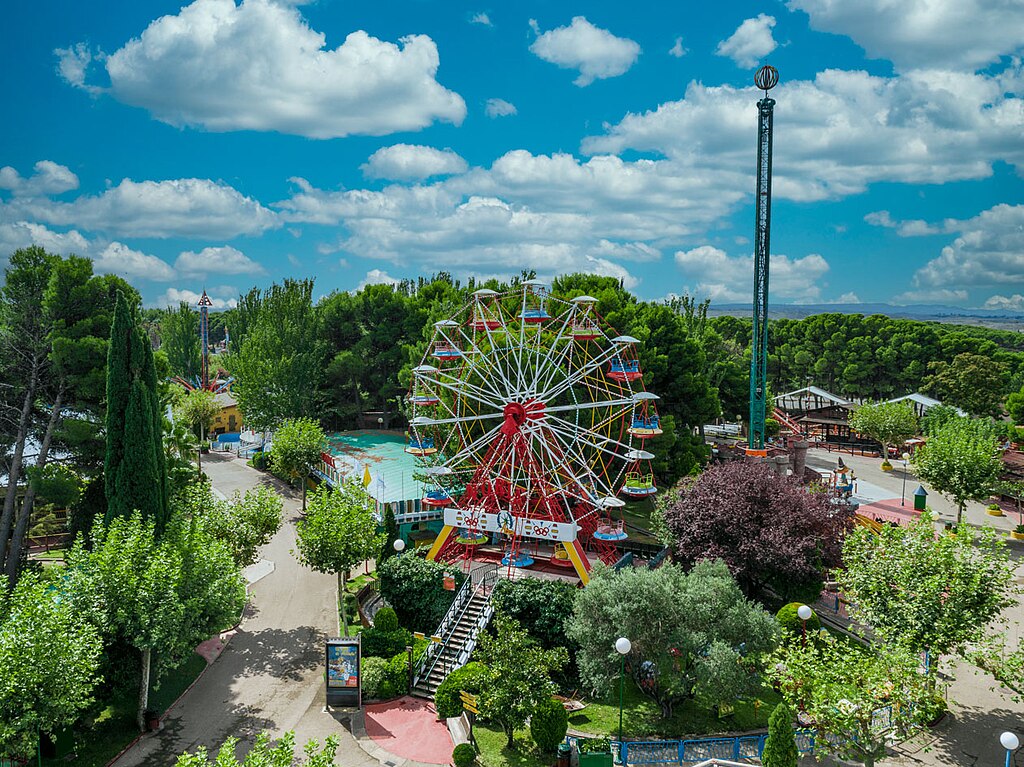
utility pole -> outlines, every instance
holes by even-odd
[[[759,114],[758,131],[754,275],[751,372],[750,377],[750,412],[747,456],[767,456],[764,445],[766,413],[767,377],[767,357],[770,241],[773,125],[773,109],[776,102],[768,96],[768,91],[779,83],[778,71],[773,67],[765,65],[758,70],[754,78],[755,85],[764,92],[764,96],[758,103]]]

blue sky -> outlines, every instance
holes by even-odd
[[[446,270],[460,277],[583,271],[619,276],[644,299],[687,292],[719,302],[750,301],[757,98],[751,75],[762,62],[778,67],[771,300],[781,303],[934,303],[1024,310],[1024,5],[992,0],[796,0],[762,3],[475,3],[415,1],[379,3],[200,0],[183,7],[177,2],[39,0],[8,7],[0,63],[6,118],[0,122],[0,264],[13,249],[33,243],[94,257],[98,269],[129,278],[151,306],[193,299],[205,287],[220,307],[248,288],[290,276],[316,276],[319,293]]]

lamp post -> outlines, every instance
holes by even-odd
[[[1020,743],[1018,736],[1012,732],[1007,731],[1002,733],[1000,737],[1000,743],[1006,750],[1006,754],[1005,767],[1011,767],[1012,753],[1019,747]]]
[[[812,617],[813,613],[812,609],[808,606],[806,604],[798,606],[797,613],[802,623],[802,646],[806,647],[806,622]]]
[[[622,748],[623,728],[623,712],[624,690],[624,674],[625,658],[631,649],[631,643],[629,639],[625,637],[621,637],[615,641],[615,650],[621,655],[620,676],[620,705],[619,728],[619,735],[620,753]]]
[[[901,507],[905,506],[905,493],[907,474],[907,468],[910,457],[909,452],[903,452],[901,456],[903,463],[903,479],[901,493]]]
[[[406,547],[406,543],[403,539],[399,537],[393,542],[393,547],[397,555],[401,555],[404,551]]]

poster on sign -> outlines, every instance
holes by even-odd
[[[572,522],[558,522],[549,520],[515,517],[506,511],[492,513],[473,508],[463,509],[450,507],[445,509],[444,516],[445,525],[482,531],[492,533],[498,532],[542,540],[562,542],[571,542],[577,539],[577,525]]]
[[[350,638],[341,638],[329,639],[326,643],[326,685],[327,705],[334,707],[361,707],[361,684],[360,665],[361,657],[359,636]]]

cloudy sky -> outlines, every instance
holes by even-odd
[[[319,293],[446,270],[462,277],[582,271],[618,276],[645,299],[687,292],[722,302],[750,301],[757,99],[751,75],[764,62],[778,67],[771,286],[773,302],[927,302],[1024,310],[1024,4],[1007,0],[793,0],[757,3],[581,2],[469,3],[446,0],[396,0],[385,3],[198,0],[182,8],[177,0],[37,0],[7,7],[0,66],[5,118],[0,121],[0,264],[13,249],[32,243],[93,257],[98,269],[128,277],[151,306],[192,299],[205,287],[220,306],[249,287],[290,276],[316,276]]]

